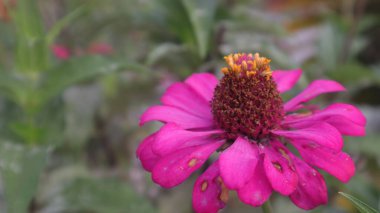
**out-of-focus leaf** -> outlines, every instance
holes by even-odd
[[[56,23],[54,25],[49,31],[46,37],[46,41],[47,45],[51,45],[54,41],[54,40],[59,34],[63,28],[76,19],[81,15],[82,15],[85,10],[83,6],[81,7],[79,7],[68,14],[63,18]]]
[[[48,49],[45,41],[44,32],[42,21],[40,14],[38,10],[38,5],[35,1],[25,0],[18,0],[17,5],[15,10],[11,11],[12,19],[15,23],[17,35],[16,65],[19,71],[26,72],[39,72],[44,70],[48,65]]]
[[[22,80],[17,78],[9,73],[2,70],[0,70],[0,94],[11,100],[15,102],[19,102],[22,95],[23,89],[25,85]]]
[[[371,177],[360,174],[364,174],[359,171],[356,175],[352,177],[348,185],[347,183],[344,188],[351,192],[355,192],[355,195],[363,200],[365,200],[367,204],[371,206],[375,206],[377,205],[379,200],[377,191],[375,187],[373,187],[373,181],[371,181]],[[369,164],[368,167],[372,167]],[[365,172],[368,171],[367,169]]]
[[[366,39],[362,37],[359,37],[354,40],[353,41],[350,49],[349,56],[348,54],[349,58],[347,59],[351,60],[354,60],[357,55],[368,45],[367,39]]]
[[[31,144],[37,143],[43,140],[44,135],[46,134],[46,130],[43,128],[39,127],[35,125],[31,125],[30,123],[14,122],[12,124],[11,122],[10,128],[12,131],[24,141],[28,143],[33,143]]]
[[[368,80],[373,78],[374,76],[372,71],[367,67],[355,62],[349,62],[349,63],[337,66],[336,69],[330,70],[330,71],[326,73],[329,77],[338,81],[345,84],[357,84],[364,80]]]
[[[358,24],[357,29],[358,33],[364,33],[369,29],[376,26],[379,23],[380,19],[378,16],[374,15],[366,14],[365,16],[361,17],[360,22]]]
[[[66,187],[64,194],[65,206],[62,212],[90,212],[99,213],[108,212],[112,213],[123,212],[128,212],[143,213],[156,212],[148,201],[143,199],[135,193],[127,183],[114,179],[103,179],[79,178]]]
[[[50,99],[58,95],[62,92],[68,87],[75,84],[92,79],[100,75],[122,70],[127,68],[133,70],[143,72],[141,71],[145,71],[143,67],[133,63],[115,61],[99,56],[84,56],[86,57],[74,58],[70,59],[60,64],[56,67],[48,71],[40,88],[41,88],[37,95],[36,93],[36,98],[40,98],[40,103],[44,103]]]
[[[191,22],[195,35],[197,41],[198,51],[201,58],[205,57],[209,48],[210,35],[212,30],[218,1],[216,0],[207,0],[209,1],[201,0],[182,0],[182,2]]]
[[[358,199],[351,195],[341,192],[339,192],[339,194],[345,197],[351,201],[359,211],[359,212],[364,213],[378,213],[380,212],[376,210],[368,205],[362,201]]]
[[[182,46],[176,44],[170,43],[165,43],[161,44],[151,51],[150,52],[147,57],[146,64],[148,65],[152,65],[159,61],[160,60],[165,57],[170,57],[174,54],[177,54],[183,51],[184,51],[185,48]]]
[[[38,147],[22,146],[22,145],[5,141],[1,141],[0,146],[0,169],[3,182],[5,189],[5,196],[8,213],[20,213],[27,212],[28,206],[36,191],[40,174],[45,166],[47,156],[49,153],[49,149],[45,147]]]
[[[329,70],[333,69],[336,67],[338,60],[338,55],[340,54],[341,48],[342,40],[339,35],[339,34],[332,24],[326,24],[321,30],[320,36],[319,47],[319,51],[318,51],[321,64],[325,68]]]
[[[356,137],[349,137],[345,138],[345,141],[347,141],[347,148],[353,152],[358,151],[360,151],[370,156],[378,157],[380,156],[379,141],[380,135],[378,134],[370,134],[363,137],[358,138]]]
[[[158,8],[162,7],[163,14],[170,30],[170,32],[174,34],[182,43],[187,45],[192,48],[197,49],[197,40],[193,31],[191,20],[190,21],[185,8],[181,1],[163,0],[159,0],[157,6]]]

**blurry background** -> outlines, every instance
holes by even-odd
[[[284,99],[296,94],[311,81],[318,78],[328,78],[340,81],[349,91],[345,93],[325,96],[317,100],[323,104],[339,101],[351,102],[360,107],[368,119],[367,136],[363,138],[345,138],[345,150],[351,154],[357,165],[357,173],[346,186],[326,174],[329,191],[329,204],[318,208],[312,212],[356,212],[355,206],[336,193],[341,191],[354,195],[378,210],[380,203],[380,0],[366,0],[317,1],[309,0],[177,0],[109,0],[41,0],[37,1],[19,0],[0,0],[0,172],[2,179],[0,186],[0,212],[36,212],[40,213],[81,212],[107,213],[140,212],[180,213],[192,212],[191,203],[192,186],[198,173],[177,188],[166,190],[153,184],[148,173],[143,171],[135,155],[135,150],[142,139],[161,126],[157,123],[139,127],[139,116],[150,105],[159,103],[160,96],[172,82],[182,80],[194,72],[208,72],[220,75],[219,70],[223,63],[223,56],[233,52],[258,52],[272,59],[272,69],[303,68],[304,74],[298,85]],[[286,198],[274,194],[271,198],[275,212],[302,212]],[[261,212],[260,208],[256,209],[243,204],[231,193],[231,198],[224,212]]]

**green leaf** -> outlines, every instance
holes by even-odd
[[[20,85],[20,82],[12,76],[10,75],[6,72],[0,71],[0,94],[12,100],[15,100],[17,95],[17,85]]]
[[[99,213],[108,212],[112,213],[123,212],[128,212],[145,213],[156,212],[149,202],[136,194],[127,183],[116,179],[107,178],[107,179],[78,178],[66,187],[63,195],[66,204],[62,212],[90,212]]]
[[[201,0],[182,0],[182,4],[183,4],[192,25],[195,35],[197,43],[199,55],[202,59],[205,57],[208,51],[209,47],[210,35],[214,26],[214,21],[217,5],[218,7],[217,0],[207,0],[209,1]]]
[[[339,51],[341,51],[342,39],[337,29],[330,23],[326,24],[322,30],[320,35],[318,56],[319,56],[320,63],[324,66],[325,69],[329,70],[334,69],[337,65],[338,61],[338,57],[340,53]]]
[[[25,0],[18,0],[16,9],[11,11],[12,18],[16,27],[17,44],[16,57],[16,65],[19,71],[26,72],[39,72],[45,69],[48,65],[48,48],[45,41],[44,30],[42,20],[38,9],[38,5],[35,1]]]
[[[182,46],[172,43],[163,43],[159,45],[151,51],[150,52],[147,57],[146,64],[150,66],[161,60],[166,57],[172,57],[173,54],[179,54],[183,52],[186,48],[185,48]]]
[[[49,31],[46,37],[46,42],[49,46],[50,45],[54,42],[54,40],[59,34],[62,30],[63,28],[76,19],[80,16],[82,15],[85,10],[84,6],[82,6],[77,8],[68,14],[63,18],[56,23],[54,25]]]
[[[375,157],[380,160],[380,150],[378,147],[378,145],[380,134],[374,134],[369,133],[364,137],[347,137],[345,138],[347,150],[353,152],[360,152],[367,156],[371,157]]]
[[[360,200],[356,198],[351,195],[341,192],[339,192],[339,194],[345,197],[353,203],[355,207],[360,211],[358,212],[365,213],[378,213],[380,212],[371,207],[367,204]]]
[[[109,59],[99,56],[84,56],[86,57],[73,58],[63,62],[56,67],[52,69],[47,72],[38,92],[34,95],[41,100],[38,102],[42,104],[46,103],[47,101],[63,92],[67,88],[72,85],[85,81],[90,80],[101,75],[118,71],[128,68],[137,71],[146,71],[144,68],[136,64],[125,62],[120,62]]]
[[[48,129],[37,126],[33,123],[32,124],[23,122],[12,122],[10,125],[10,130],[16,135],[23,141],[27,143],[35,143],[42,142],[44,137],[45,137],[47,130]]]
[[[371,70],[367,67],[360,64],[356,62],[348,62],[350,63],[343,64],[338,66],[334,69],[327,72],[326,74],[331,78],[345,84],[354,85],[360,83],[361,81],[374,79],[373,78],[374,76],[372,70]]]
[[[0,158],[1,162],[0,169],[2,179],[5,189],[5,197],[8,213],[26,213],[29,205],[37,189],[39,177],[45,165],[47,156],[49,153],[49,149],[45,147],[36,147],[24,146],[14,143],[1,141],[0,146]]]

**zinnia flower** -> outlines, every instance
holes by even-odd
[[[193,207],[196,212],[215,212],[224,207],[228,199],[228,190],[235,190],[241,201],[252,206],[260,206],[267,201],[273,191],[289,197],[294,204],[303,209],[312,209],[327,202],[327,188],[323,177],[316,168],[324,170],[343,182],[348,182],[355,172],[354,163],[350,156],[342,151],[343,143],[342,135],[359,136],[365,135],[365,117],[356,107],[343,103],[334,103],[322,109],[307,102],[321,94],[346,90],[341,84],[330,80],[315,80],[302,92],[284,103],[280,95],[289,90],[295,85],[301,74],[302,70],[282,71],[271,71],[269,64],[270,60],[257,54],[232,54],[225,57],[228,66],[221,69],[224,75],[220,81],[212,74],[193,74],[183,82],[175,83],[168,88],[161,99],[162,105],[150,107],[141,117],[141,125],[151,121],[159,121],[164,123],[160,130],[147,137],[140,145],[137,151],[137,155],[145,169],[152,173],[153,181],[163,187],[170,188],[180,184],[209,159],[216,159],[196,180],[193,191]],[[293,154],[290,150],[297,149],[299,154]]]
[[[66,46],[62,45],[56,44],[52,46],[52,49],[53,53],[58,59],[65,60],[70,58],[71,54],[69,50]]]

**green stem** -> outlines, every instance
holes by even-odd
[[[269,200],[262,205],[262,209],[263,213],[273,213],[272,208],[270,204],[270,201]]]

